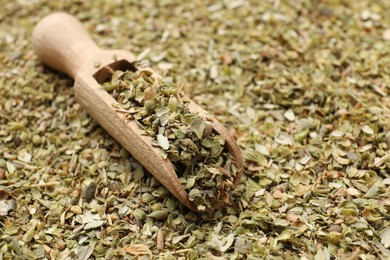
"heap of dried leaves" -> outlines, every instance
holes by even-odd
[[[223,137],[213,132],[212,122],[189,110],[189,99],[185,97],[181,91],[183,87],[172,81],[172,77],[158,78],[150,70],[142,69],[135,72],[118,70],[114,72],[110,80],[104,83],[102,87],[111,94],[118,103],[121,113],[125,113],[128,120],[135,120],[145,133],[154,139],[153,145],[160,147],[162,157],[171,161],[179,178],[189,197],[190,201],[194,202],[199,211],[212,210],[214,205],[224,202],[231,204],[231,191],[233,187],[233,182],[237,172],[232,155],[224,150],[225,141]]]
[[[272,1],[239,0],[231,1],[133,1],[9,1],[1,0],[0,23],[0,177],[0,258],[26,259],[62,258],[81,259],[124,258],[197,259],[202,258],[225,259],[257,258],[280,259],[388,259],[390,255],[390,99],[390,2],[386,0]],[[245,174],[241,186],[244,193],[240,200],[240,210],[229,207],[213,213],[199,215],[184,208],[90,118],[74,100],[71,80],[43,67],[31,50],[31,30],[42,16],[59,9],[70,12],[85,22],[98,44],[110,49],[123,47],[138,54],[139,59],[147,59],[160,74],[174,76],[176,82],[185,83],[184,92],[223,123],[237,138],[245,157]]]

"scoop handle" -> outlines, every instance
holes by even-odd
[[[57,70],[65,73],[74,78],[82,67],[85,61],[90,57],[94,55],[99,55],[103,50],[96,45],[80,21],[73,16],[65,13],[53,13],[43,18],[35,27],[33,31],[32,38],[33,49],[43,63]]]

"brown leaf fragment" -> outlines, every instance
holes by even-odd
[[[295,222],[297,219],[298,221],[299,216],[293,213],[289,212],[286,214],[286,218],[288,221]]]
[[[278,199],[282,198],[283,197],[283,193],[278,189],[276,189],[273,193],[273,198]]]
[[[0,190],[0,200],[5,200],[9,197],[9,193],[8,192],[4,190]]]
[[[5,173],[5,169],[4,169],[0,167],[0,180],[4,180],[6,177]]]
[[[128,245],[123,248],[125,251],[126,252],[130,254],[135,256],[148,255],[152,258],[153,255],[150,249],[146,246],[142,244],[131,244],[133,245]]]
[[[90,202],[95,196],[95,192],[97,187],[97,185],[93,182],[91,183],[87,186],[83,192],[82,197],[86,202]]]
[[[164,248],[164,234],[162,230],[160,229],[157,234],[156,241],[157,249],[159,250],[163,250]]]
[[[231,64],[233,60],[231,56],[228,52],[224,52],[221,56],[221,59],[222,63],[226,64],[227,65]]]
[[[343,188],[341,188],[337,190],[333,195],[334,196],[346,196],[348,193],[347,189]]]

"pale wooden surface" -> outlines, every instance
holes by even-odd
[[[96,121],[157,179],[179,200],[190,209],[197,210],[195,205],[189,200],[188,196],[178,178],[170,161],[161,157],[159,148],[151,146],[152,138],[143,134],[143,130],[139,128],[135,121],[126,121],[122,113],[116,111],[112,105],[117,103],[106,91],[102,89],[93,76],[98,71],[105,66],[121,60],[125,60],[131,63],[136,60],[134,55],[127,51],[121,50],[108,51],[100,49],[92,40],[87,31],[77,19],[70,15],[63,13],[54,13],[42,19],[35,28],[33,32],[33,47],[35,52],[44,63],[53,68],[67,74],[75,79],[75,95],[78,102]],[[242,156],[239,148],[234,139],[223,125],[213,118],[213,128],[226,139],[228,151],[234,156],[239,175],[235,178],[234,185],[238,184],[242,174],[243,167]],[[191,111],[210,117],[207,112],[191,101],[190,106]]]

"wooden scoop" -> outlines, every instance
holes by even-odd
[[[44,63],[53,68],[67,74],[75,79],[74,86],[75,97],[78,103],[117,141],[181,202],[190,209],[197,211],[195,204],[189,200],[188,195],[180,182],[171,162],[161,157],[160,149],[151,145],[152,137],[144,135],[143,131],[134,120],[129,121],[124,119],[124,114],[116,111],[113,105],[118,102],[101,88],[101,84],[111,79],[110,70],[138,70],[132,63],[136,62],[136,57],[128,51],[122,50],[102,50],[94,43],[86,30],[76,18],[66,13],[54,13],[42,19],[34,29],[32,37],[33,48],[35,52]],[[238,172],[233,185],[238,185],[242,174],[243,164],[241,152],[234,139],[225,127],[196,104],[190,100],[189,107],[191,111],[212,119],[212,124],[214,131],[225,137],[227,150],[233,155]],[[219,204],[214,207],[218,208],[224,204]]]

